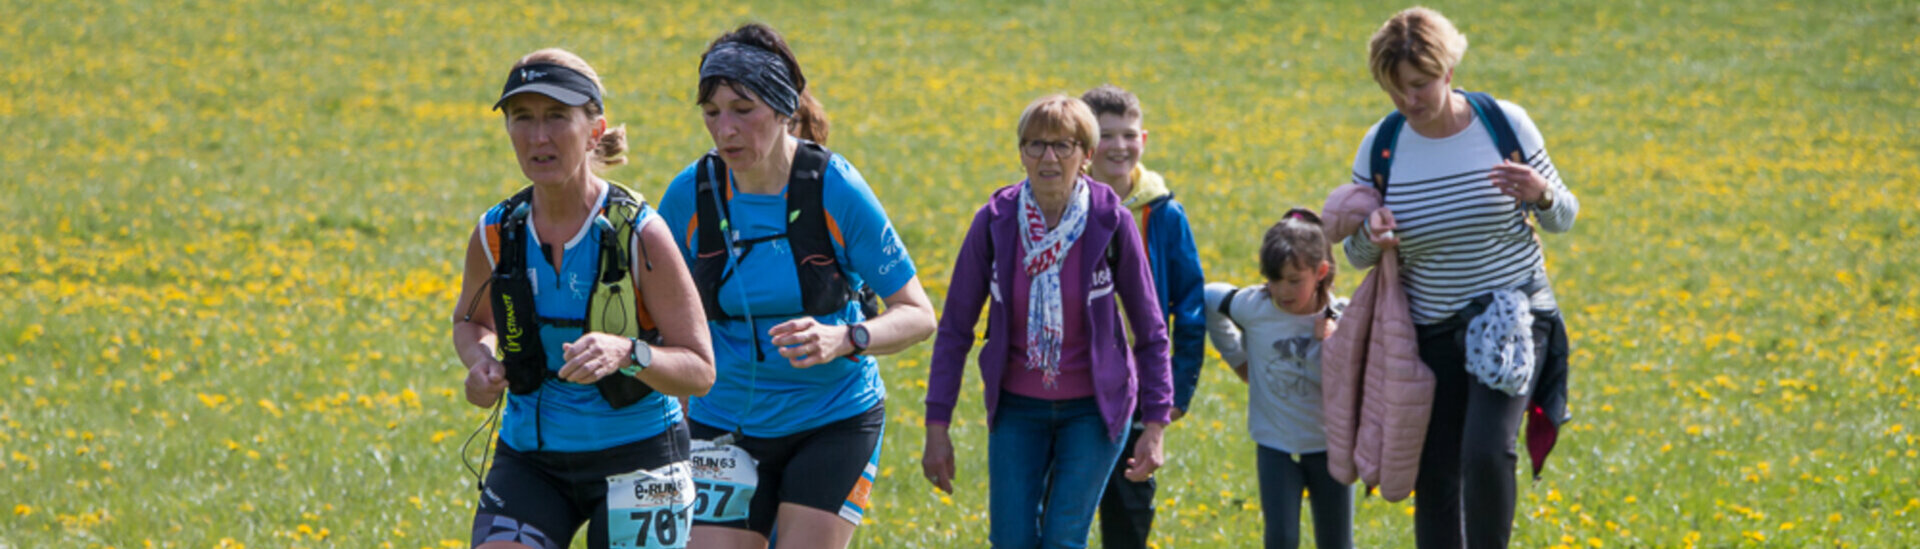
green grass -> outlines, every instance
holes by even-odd
[[[0,83],[0,382],[0,547],[461,547],[475,499],[459,445],[486,414],[456,396],[463,373],[448,344],[447,324],[464,236],[483,208],[523,184],[491,101],[516,56],[549,45],[582,53],[607,80],[611,121],[628,124],[633,163],[609,175],[651,195],[710,145],[691,102],[699,53],[713,36],[746,20],[768,21],[787,33],[835,124],[831,145],[861,168],[891,213],[937,303],[967,218],[990,190],[1020,177],[1011,128],[1030,98],[1112,82],[1137,92],[1148,109],[1149,165],[1165,173],[1189,211],[1211,279],[1251,284],[1258,232],[1289,205],[1316,205],[1346,174],[1363,131],[1391,106],[1365,72],[1365,38],[1400,5],[1326,2],[785,2],[717,8],[700,3],[80,2],[0,0],[0,57],[11,61]],[[1854,0],[1837,3],[1459,2],[1439,5],[1473,40],[1455,82],[1526,106],[1584,210],[1573,232],[1546,238],[1552,272],[1575,337],[1572,425],[1542,480],[1521,480],[1516,547],[1920,546],[1920,219],[1920,5]],[[959,410],[961,492],[943,499],[918,479],[927,344],[882,362],[892,395],[882,477],[855,547],[985,546],[985,433],[977,381],[968,381]],[[1261,530],[1242,387],[1212,359],[1190,417],[1170,430],[1156,539],[1161,547],[1255,546]],[[1360,500],[1354,536],[1361,547],[1411,546],[1410,504]],[[1343,268],[1343,294],[1360,279]]]

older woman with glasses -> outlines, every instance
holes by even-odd
[[[1143,482],[1163,463],[1162,432],[1171,419],[1172,391],[1168,336],[1134,220],[1115,193],[1086,176],[1089,155],[1098,135],[1096,118],[1086,103],[1063,94],[1034,100],[1021,115],[1017,130],[1025,180],[996,190],[975,215],[957,258],[937,334],[929,381],[923,470],[930,483],[951,494],[956,470],[948,429],[982,306],[991,298],[985,346],[979,355],[989,430],[990,542],[996,547],[1084,547],[1106,480],[1122,451],[1137,406],[1146,426],[1127,463],[1127,477]],[[1133,339],[1131,346],[1121,326],[1121,301]]]

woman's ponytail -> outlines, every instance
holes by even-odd
[[[789,131],[793,136],[815,142],[825,146],[829,136],[829,124],[822,106],[813,96],[810,92],[802,91],[799,100],[799,105],[790,123]]]

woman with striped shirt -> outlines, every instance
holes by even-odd
[[[1579,205],[1547,155],[1541,135],[1524,109],[1505,101],[1486,100],[1481,113],[1465,93],[1452,89],[1453,70],[1467,48],[1466,38],[1440,13],[1419,6],[1397,13],[1376,32],[1369,43],[1372,75],[1399,112],[1371,128],[1355,156],[1353,183],[1383,189],[1382,205],[1343,246],[1352,265],[1362,269],[1375,265],[1383,253],[1398,250],[1403,264],[1401,275],[1417,330],[1420,359],[1436,374],[1435,394],[1416,485],[1416,539],[1419,547],[1504,547],[1510,538],[1515,504],[1515,439],[1530,396],[1536,404],[1544,393],[1564,394],[1564,377],[1535,377],[1553,363],[1564,373],[1565,332],[1546,276],[1544,256],[1535,231],[1564,232],[1572,227]],[[1501,154],[1498,118],[1504,118],[1519,149],[1519,161]],[[1375,146],[1376,134],[1392,140]]]

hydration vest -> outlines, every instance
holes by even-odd
[[[1483,92],[1471,92],[1455,90],[1467,98],[1483,127],[1490,133],[1502,159],[1525,163],[1525,157],[1510,122],[1493,96]],[[1369,157],[1374,188],[1379,191],[1384,203],[1398,134],[1405,125],[1405,116],[1397,110],[1383,118],[1375,135]]]
[[[740,260],[728,258],[730,242],[742,259],[763,242],[784,238],[789,245],[799,283],[802,307],[800,311],[768,311],[754,316],[828,316],[840,312],[849,302],[860,301],[864,315],[870,318],[878,314],[878,296],[865,284],[856,287],[841,269],[834,245],[846,246],[833,218],[826,212],[822,198],[825,171],[832,153],[817,143],[801,139],[793,157],[786,193],[786,232],[738,241],[732,237],[729,203],[732,191],[725,162],[711,151],[697,163],[694,225],[697,232],[697,245],[691,272],[709,320],[738,320],[720,307],[720,288],[737,273],[732,268]]]
[[[610,181],[606,205],[595,213],[595,225],[601,230],[598,273],[590,290],[586,320],[563,319],[539,316],[534,304],[533,285],[527,266],[526,225],[531,213],[532,186],[525,188],[500,204],[500,220],[483,226],[494,264],[489,295],[510,391],[515,394],[528,395],[557,374],[546,367],[547,356],[539,335],[539,326],[576,327],[584,330],[640,339],[656,345],[661,343],[659,330],[644,305],[644,300],[629,274],[632,255],[629,247],[638,217],[645,206],[636,193]],[[615,409],[631,406],[655,390],[632,375],[614,374],[603,378],[594,384],[604,399]]]

